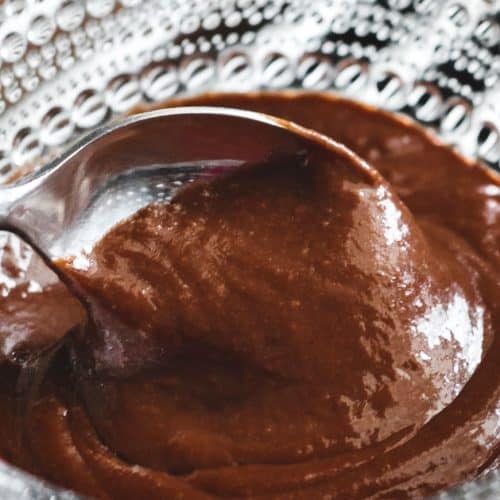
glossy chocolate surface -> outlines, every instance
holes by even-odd
[[[53,275],[15,237],[6,237],[2,255],[2,296],[0,303],[2,382],[0,405],[0,454],[7,460],[56,483],[99,498],[166,498],[244,497],[329,498],[403,497],[427,494],[472,477],[498,464],[500,437],[500,185],[496,177],[435,142],[419,128],[390,115],[348,101],[317,95],[200,96],[189,103],[249,108],[286,118],[321,132],[350,147],[385,177],[339,148],[333,160],[313,145],[301,156],[280,158],[196,183],[179,192],[170,204],[147,207],[112,231],[94,248],[85,271],[61,262],[90,296],[97,324],[64,334],[85,317],[80,307]],[[21,402],[26,378],[39,381],[26,409]]]

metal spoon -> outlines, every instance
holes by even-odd
[[[224,108],[187,107],[168,109],[132,116],[97,129],[75,145],[63,156],[15,185],[0,188],[0,229],[6,229],[18,234],[36,248],[49,264],[56,259],[77,255],[83,251],[88,251],[111,227],[151,202],[168,201],[179,188],[200,176],[221,168],[230,168],[247,163],[258,163],[274,152],[293,154],[304,148],[306,131],[281,120],[253,112]]]
[[[86,347],[79,346],[78,356],[88,369],[99,367],[125,373],[149,359],[155,359],[158,354],[149,352],[146,343],[117,318],[112,318],[55,264],[57,260],[71,258],[71,266],[88,266],[87,256],[98,241],[115,225],[145,206],[155,202],[168,202],[180,188],[202,176],[210,176],[248,164],[261,164],[273,156],[290,157],[300,155],[314,144],[336,159],[340,149],[347,155],[354,155],[330,139],[286,121],[253,112],[224,108],[187,107],[175,108],[133,116],[98,129],[75,145],[62,157],[15,185],[0,188],[0,228],[15,232],[36,249],[45,261],[78,298],[87,311],[89,320],[98,336],[81,335]],[[49,352],[34,354],[26,374],[23,392],[32,392],[37,380],[41,380],[50,357],[65,342],[76,337],[69,332]],[[103,338],[114,338],[116,342],[99,342],[99,335]]]

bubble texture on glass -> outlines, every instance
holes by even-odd
[[[11,0],[0,5],[0,183],[28,163],[41,163],[55,156],[80,134],[144,101],[161,101],[177,95],[214,90],[237,91],[260,89],[304,88],[310,90],[331,90],[392,110],[403,112],[437,131],[444,140],[457,146],[466,155],[479,158],[492,167],[500,170],[500,2],[496,0],[257,0],[150,0],[139,2],[132,0]]]

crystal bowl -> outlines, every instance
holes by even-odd
[[[161,102],[173,97],[197,94],[208,91],[241,91],[294,88],[335,92],[407,115],[435,131],[444,141],[457,147],[461,152],[500,172],[500,0],[81,0],[5,0],[0,3],[0,183],[7,182],[59,155],[84,132],[128,111],[140,104]],[[79,496],[55,488],[0,461],[0,497],[4,499],[75,499]],[[440,494],[438,498],[498,498],[500,494],[500,470],[493,470],[476,480]]]

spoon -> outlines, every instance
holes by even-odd
[[[57,273],[62,273],[51,264],[55,260],[78,255],[83,251],[89,251],[110,228],[152,202],[168,202],[179,188],[201,176],[246,164],[262,162],[272,154],[295,154],[304,148],[308,136],[319,135],[278,119],[258,113],[226,108],[184,107],[161,110],[132,116],[97,129],[76,144],[63,156],[14,185],[0,188],[0,228],[16,233],[33,246]]]
[[[81,288],[55,263],[71,258],[71,266],[85,269],[88,264],[87,256],[98,241],[114,226],[150,203],[168,202],[180,188],[200,177],[218,175],[232,169],[251,164],[259,164],[277,156],[287,158],[302,155],[312,144],[323,149],[335,160],[340,150],[347,156],[355,156],[331,139],[283,120],[257,113],[227,108],[182,107],[135,115],[99,128],[75,145],[63,156],[14,185],[0,188],[0,228],[17,234],[33,247],[80,301],[88,313],[87,318],[103,332],[110,326],[116,336],[125,338],[129,335],[121,331],[119,318],[110,319],[105,317]],[[31,364],[37,372],[49,362],[37,355]],[[95,366],[96,354],[91,348],[87,366]],[[33,376],[29,374],[27,386],[32,386]],[[134,345],[144,348],[139,338]],[[53,354],[66,338],[52,350]],[[34,378],[44,377],[42,372]]]

